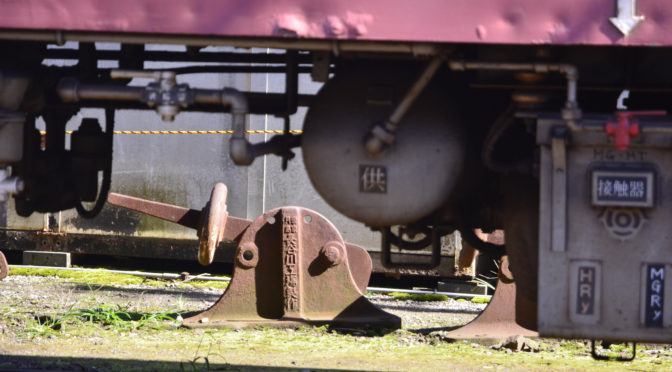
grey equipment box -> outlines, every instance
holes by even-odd
[[[541,336],[567,337],[621,341],[672,343],[672,283],[666,282],[666,276],[672,275],[672,123],[650,121],[642,127],[639,137],[631,139],[627,150],[619,152],[604,132],[604,124],[614,118],[602,117],[584,120],[582,131],[569,133],[561,119],[538,119],[537,141],[541,148],[538,327]]]

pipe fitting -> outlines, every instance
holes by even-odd
[[[231,108],[231,113],[234,114],[238,113],[241,114],[247,114],[249,111],[247,99],[244,94],[237,90],[232,88],[223,88],[221,92],[221,101],[222,105],[229,105]]]
[[[57,91],[62,101],[67,103],[78,102],[79,100],[79,96],[78,92],[79,82],[76,78],[67,77],[60,80],[57,87]]]
[[[220,94],[221,104],[230,106],[233,118],[232,119],[233,134],[229,141],[230,151],[230,156],[236,165],[251,165],[255,156],[252,149],[253,145],[247,140],[246,116],[249,111],[247,99],[244,94],[237,90],[232,88],[224,88]]]
[[[0,203],[3,203],[7,201],[11,195],[18,194],[24,190],[24,182],[17,177],[8,177],[9,172],[5,169],[0,169]]]
[[[232,137],[229,141],[230,152],[230,156],[236,165],[244,166],[251,165],[254,159],[251,149],[252,145],[245,137]]]
[[[450,60],[447,65],[454,71],[479,70],[494,70],[517,71],[532,71],[540,73],[557,72],[564,74],[567,81],[567,97],[565,107],[561,110],[561,114],[568,128],[575,132],[583,130],[580,120],[582,115],[578,105],[577,97],[579,72],[576,66],[569,64],[526,63],[488,62],[468,62],[457,60]]]

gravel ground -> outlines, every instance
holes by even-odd
[[[130,312],[164,311],[174,309],[181,311],[196,311],[206,309],[220,297],[224,290],[219,289],[187,288],[179,288],[174,285],[168,284],[164,287],[141,285],[117,286],[101,286],[70,282],[64,283],[62,279],[53,277],[11,276],[0,282],[0,294],[5,304],[14,309],[20,308],[25,312],[46,313],[66,311],[73,307],[84,307],[97,304],[114,305],[122,305]],[[485,304],[478,304],[450,299],[446,301],[425,301],[399,300],[385,294],[371,294],[369,299],[384,310],[401,317],[404,328],[412,329],[442,327],[451,327],[467,323],[485,308]]]
[[[592,370],[609,372],[627,366],[629,370],[648,371],[672,371],[672,349],[668,346],[643,346],[636,361],[628,364],[616,364],[592,361],[586,341],[550,340],[537,340],[534,347],[520,351],[514,346],[476,344],[469,341],[450,342],[441,336],[443,330],[467,323],[485,308],[484,304],[453,300],[429,302],[396,299],[388,295],[374,294],[369,296],[370,300],[385,310],[401,317],[404,329],[384,334],[310,327],[280,330],[264,327],[241,330],[185,329],[172,321],[165,320],[157,326],[138,327],[110,326],[103,322],[92,324],[80,321],[45,330],[35,319],[66,313],[71,310],[110,307],[141,315],[165,312],[196,312],[206,309],[222,295],[222,289],[186,287],[181,282],[167,282],[156,285],[94,285],[53,277],[11,276],[0,282],[0,370],[101,371],[184,371],[239,370],[279,371],[383,370],[387,371],[434,370],[474,371],[486,370],[509,371],[563,371]]]
[[[100,331],[89,334],[80,334],[69,325],[55,334],[30,331],[31,327],[35,328],[35,319],[41,319],[79,309],[95,309],[103,306],[122,309],[127,313],[144,314],[165,312],[196,312],[206,309],[219,299],[224,289],[185,287],[177,282],[169,282],[162,285],[94,285],[63,278],[13,275],[0,282],[0,296],[3,300],[0,304],[0,370],[19,368],[31,370],[44,368],[44,361],[48,360],[46,368],[56,370],[79,370],[79,359],[71,359],[74,354],[100,358],[102,350],[108,350],[116,344],[111,338],[121,337],[120,342],[127,342],[126,337],[137,337],[136,346],[147,348],[148,340],[156,339],[156,331],[117,331],[110,327],[102,327]],[[469,322],[486,306],[465,301],[417,301],[394,298],[388,295],[372,294],[369,299],[384,310],[401,317],[403,326],[408,332],[398,336],[396,341],[405,345],[425,344],[426,340],[420,333],[430,332],[437,328],[453,327]],[[164,329],[164,343],[158,342],[157,346],[170,350],[175,338],[188,337],[204,337],[204,330],[199,329],[176,332]],[[368,364],[367,359],[355,363],[354,369],[379,369]],[[346,348],[353,341],[346,336],[334,336],[337,342],[343,342]],[[62,340],[72,338],[73,350],[63,350]],[[367,331],[344,330],[356,337],[367,336]],[[287,333],[271,333],[271,337],[291,337],[292,329]],[[271,356],[260,365],[272,365],[278,356]],[[126,354],[121,360],[136,360],[137,354]],[[258,331],[251,330],[246,337],[258,338]],[[53,356],[69,360],[64,367]],[[308,333],[307,337],[317,337],[311,331],[296,331]],[[32,355],[41,355],[38,365]],[[174,359],[169,355],[163,355],[158,359]],[[133,353],[127,348],[122,348],[121,353]],[[228,352],[227,361],[236,357]],[[327,359],[318,363],[332,363]],[[130,361],[132,369],[137,365]],[[83,370],[91,370],[87,364]],[[184,355],[177,358],[185,361]],[[166,368],[171,371],[176,365]],[[51,364],[60,366],[54,369]],[[126,370],[127,366],[119,369]]]
[[[405,328],[412,329],[425,328],[452,327],[464,324],[470,321],[484,309],[487,304],[478,304],[467,301],[459,301],[452,299],[445,301],[426,301],[398,300],[387,295],[379,294],[374,294],[367,297],[374,303],[383,309],[402,318],[402,323]]]

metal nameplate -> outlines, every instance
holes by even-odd
[[[387,193],[387,169],[385,166],[373,165],[359,165],[359,191],[365,193]]]
[[[644,327],[651,328],[663,328],[664,299],[665,283],[665,274],[666,269],[665,264],[644,264],[643,283],[645,287],[643,291],[643,321]]]
[[[594,170],[592,173],[592,204],[596,206],[637,207],[654,207],[654,185],[655,175],[653,171],[625,171],[603,170]]]
[[[573,323],[586,324],[598,324],[601,317],[601,269],[602,265],[600,261],[580,260],[570,262],[569,273],[570,294],[569,309],[570,319]]]

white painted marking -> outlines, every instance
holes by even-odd
[[[636,0],[616,0],[616,17],[610,17],[610,21],[626,38],[636,26],[646,18],[640,15],[636,15]]]
[[[630,91],[626,89],[621,92],[617,100],[617,102],[616,109],[621,110],[627,110],[628,107],[624,103],[625,100],[629,98]]]

